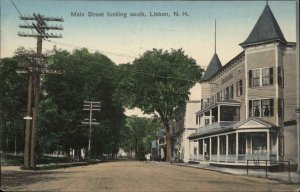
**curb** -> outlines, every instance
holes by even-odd
[[[297,184],[299,185],[300,183],[296,181],[293,181],[291,178],[291,182],[286,181],[285,179],[270,177],[271,176],[267,177],[268,178],[259,175],[255,175],[239,174],[237,172],[237,174],[229,172],[223,171],[224,170],[219,170],[203,167],[199,167],[191,166],[183,164],[178,164],[174,163],[171,165],[186,167],[199,169],[213,171],[225,174],[234,175],[244,176],[253,177],[264,179],[272,180],[280,182],[285,184],[292,185],[297,185]]]

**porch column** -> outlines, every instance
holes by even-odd
[[[276,152],[277,150],[276,155],[276,160],[279,161],[279,131],[277,132],[276,141]]]
[[[210,138],[209,142],[210,142],[209,150],[210,156],[209,157],[209,161],[211,161],[211,157],[212,153],[211,154],[212,150],[211,152],[212,146],[212,140],[210,136],[209,140]]]
[[[197,160],[199,160],[199,141],[198,139],[196,143],[197,145],[197,149],[196,152],[197,150],[196,156],[197,154]]]
[[[246,157],[245,155],[246,162],[248,159],[248,135],[249,134],[245,133],[245,136],[246,140],[245,138],[246,142]]]
[[[208,124],[212,124],[212,110],[210,110],[210,123]]]
[[[229,146],[229,138],[227,133],[226,136],[226,162],[228,162],[228,158]]]
[[[192,149],[193,151],[192,147],[193,148],[192,144],[193,140],[190,140],[189,143],[189,159],[192,160],[193,160],[193,154]],[[158,151],[160,151],[159,149]]]
[[[220,139],[218,135],[217,137],[217,162],[219,162],[220,156]]]
[[[268,129],[267,132],[267,160],[270,160],[270,133]]]
[[[236,134],[236,163],[238,163],[238,157],[239,143],[239,136],[238,138],[239,135],[237,131]]]
[[[202,148],[203,146],[203,152],[202,150],[203,156],[203,161],[205,161],[205,139],[203,138],[202,140],[203,144]]]
[[[220,119],[220,105],[218,105],[218,122],[222,121]]]

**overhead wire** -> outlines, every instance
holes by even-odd
[[[179,80],[191,82],[198,83],[198,81],[187,79],[173,77],[167,76],[163,76],[155,74],[149,73],[142,71],[133,70],[125,69],[118,69],[121,70],[129,72],[137,73],[146,75],[156,77],[168,79]],[[72,44],[61,43],[46,39],[46,41],[50,42],[54,44],[62,44],[71,46],[81,48],[85,48],[81,46],[72,45]],[[128,55],[122,54],[118,54],[110,52],[105,52],[107,53],[119,56],[131,58],[135,58],[135,57]],[[13,1],[14,0],[10,0],[14,7],[17,11],[22,18],[23,16],[23,15],[16,5]],[[76,60],[79,61],[88,62],[77,58],[73,58]],[[95,51],[102,53],[106,53],[98,50],[97,50]],[[105,67],[109,67],[111,66],[101,65]],[[29,24],[25,19],[24,21],[29,25]],[[99,64],[101,63],[96,62]],[[93,63],[95,63],[94,61]]]

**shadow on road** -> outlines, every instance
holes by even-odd
[[[58,177],[57,176],[58,171],[50,171],[52,172],[46,171],[14,171],[8,170],[3,172],[2,171],[1,182],[1,189],[5,191],[13,188],[15,189],[22,190],[24,186],[32,184],[39,182],[45,182],[49,181],[58,180],[65,178],[65,174],[71,174],[71,172],[64,172],[64,176]],[[51,175],[55,174],[56,174],[55,177]]]

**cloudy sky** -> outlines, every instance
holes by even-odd
[[[266,1],[94,1],[66,0],[1,0],[1,58],[12,56],[17,47],[22,47],[36,49],[36,40],[32,38],[24,38],[17,35],[17,31],[32,31],[18,28],[20,21],[18,12],[11,1],[13,1],[22,15],[30,15],[38,13],[48,16],[58,16],[64,18],[62,35],[63,39],[51,39],[51,42],[43,41],[43,51],[51,50],[54,46],[71,51],[76,48],[86,47],[91,51],[98,51],[108,56],[113,61],[118,64],[131,62],[145,51],[155,48],[170,49],[177,49],[182,48],[187,54],[195,59],[198,65],[206,67],[214,52],[214,20],[217,19],[217,52],[223,65],[243,50],[238,44],[246,39],[264,8]],[[296,40],[296,16],[295,1],[269,1],[270,6],[288,42]],[[167,17],[150,17],[154,12],[169,13]],[[107,13],[126,13],[128,17],[120,16],[108,17]],[[88,12],[98,13],[104,17],[89,17]],[[130,13],[144,13],[145,16],[135,17],[130,17]],[[72,17],[72,12],[81,13],[85,16]],[[174,16],[174,12],[177,12],[183,16]],[[184,11],[188,16],[182,15]]]

